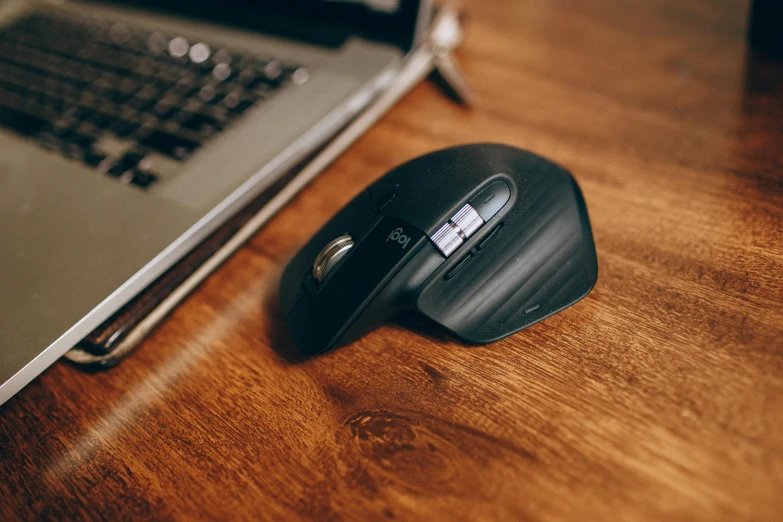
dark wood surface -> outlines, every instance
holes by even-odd
[[[744,42],[746,2],[673,0],[633,3],[622,0],[520,1],[478,0],[465,3],[471,18],[460,58],[480,98],[475,111],[465,111],[443,98],[431,84],[420,86],[214,275],[128,361],[107,373],[89,374],[58,363],[0,409],[0,519],[189,519],[520,520],[781,520],[783,502],[783,65],[747,63]],[[413,318],[381,329],[352,346],[304,362],[295,358],[278,311],[277,286],[284,264],[313,232],[363,187],[395,165],[443,146],[476,141],[497,141],[531,149],[570,168],[583,188],[594,228],[600,271],[597,288],[576,306],[504,341],[485,347],[464,347]]]

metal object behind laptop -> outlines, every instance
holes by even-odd
[[[0,400],[1,404],[177,261],[185,253],[354,116],[394,75],[403,51],[399,47],[352,37],[336,48],[321,47],[206,23],[106,5],[78,4],[82,12],[143,27],[157,28],[197,41],[204,39],[263,57],[270,55],[307,66],[311,76],[301,88],[286,90],[197,151],[170,180],[164,180],[144,192],[110,179],[54,152],[43,150],[35,143],[0,129],[0,360]],[[33,9],[56,12],[75,8],[75,4],[61,3],[54,5],[22,0],[0,3],[0,28]]]
[[[783,4],[778,0],[753,0],[750,10],[748,28],[748,41],[753,48],[778,59],[783,59]]]

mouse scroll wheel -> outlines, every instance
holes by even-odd
[[[354,242],[351,236],[346,234],[331,241],[322,249],[316,257],[312,269],[312,275],[314,279],[320,283],[354,245]]]
[[[451,219],[437,230],[430,239],[445,257],[449,257],[452,253],[478,230],[484,223],[484,221],[474,207],[468,203],[463,206]]]

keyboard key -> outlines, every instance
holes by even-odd
[[[132,176],[134,171],[133,167],[128,167],[118,162],[117,163],[113,163],[106,173],[112,177],[119,178],[123,178],[123,181],[129,182]]]
[[[157,177],[153,174],[146,172],[137,170],[133,173],[133,177],[131,179],[131,183],[141,188],[148,188],[149,186],[157,181]]]
[[[199,92],[199,98],[204,102],[209,102],[213,100],[217,94],[215,86],[211,84],[206,84],[208,85],[203,86]]]
[[[46,148],[52,150],[59,150],[62,145],[61,139],[54,134],[48,131],[42,131],[39,135],[40,144]]]
[[[112,101],[117,104],[124,104],[128,102],[132,98],[133,94],[118,90],[116,91],[112,91],[106,98]]]
[[[109,129],[115,134],[120,137],[127,137],[132,135],[139,129],[141,125],[139,122],[127,120],[120,118],[116,119],[110,124]]]
[[[43,128],[47,125],[48,121],[43,118],[25,113],[12,108],[0,105],[0,124],[16,132],[26,136],[34,136]]]
[[[224,63],[229,64],[232,60],[231,54],[225,49],[220,49],[212,55],[212,62],[215,64]]]
[[[156,103],[154,99],[140,96],[136,95],[128,101],[128,105],[139,111],[144,111],[153,107]]]
[[[111,159],[107,157],[98,163],[96,167],[97,171],[104,174],[108,174],[109,170],[113,167],[114,163]]]
[[[178,95],[183,99],[187,99],[190,98],[198,93],[200,89],[197,85],[178,84],[174,88],[172,92]]]
[[[63,149],[64,153],[70,158],[79,160],[83,159],[84,153],[84,148],[76,143],[68,143],[63,145]]]
[[[226,81],[230,77],[232,73],[231,68],[227,63],[218,63],[214,68],[212,74],[214,78],[221,82]]]
[[[308,69],[300,67],[293,71],[291,75],[292,80],[295,85],[301,85],[307,82],[310,76]]]
[[[64,138],[65,142],[76,145],[83,149],[92,147],[96,137],[76,132],[73,133],[69,134]]]
[[[178,110],[173,104],[169,104],[161,101],[155,105],[154,110],[157,116],[161,119],[171,119]]]
[[[111,126],[114,122],[115,118],[109,114],[101,111],[95,111],[89,116],[88,121],[97,127],[102,128],[107,128]]]
[[[126,170],[131,169],[131,168],[135,169],[142,160],[144,160],[145,156],[144,154],[138,151],[129,151],[123,155],[117,163],[119,165]]]
[[[63,118],[59,118],[52,123],[52,132],[56,135],[61,137],[71,132],[78,126],[78,120],[66,117],[61,117]]]
[[[84,153],[83,159],[85,163],[89,166],[93,167],[97,167],[108,157],[104,154],[93,150],[89,150]]]
[[[152,54],[157,55],[164,53],[168,47],[169,43],[169,40],[166,36],[159,32],[154,32],[146,38],[146,42],[149,50]]]
[[[237,114],[242,114],[254,104],[251,100],[240,100],[231,110],[232,113]]]
[[[182,127],[198,132],[206,136],[210,136],[216,132],[221,126],[220,122],[214,118],[210,116],[202,114],[194,114],[184,121],[181,122]]]
[[[242,101],[241,95],[241,91],[232,91],[223,98],[221,102],[227,109],[232,109],[236,108],[238,104]]]
[[[281,64],[274,60],[266,64],[263,69],[263,72],[267,79],[274,81],[279,79],[283,72]]]
[[[200,145],[198,142],[160,130],[156,130],[138,142],[143,146],[180,160],[184,159]]]
[[[161,123],[158,119],[156,115],[148,114],[142,115],[142,122],[140,127],[136,131],[135,135],[138,139],[143,138],[148,136],[157,129],[161,127]]]

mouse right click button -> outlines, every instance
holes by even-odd
[[[508,201],[510,197],[510,189],[507,183],[501,180],[498,180],[493,182],[478,194],[470,201],[470,205],[474,208],[485,222],[489,221],[492,217],[498,213]]]

